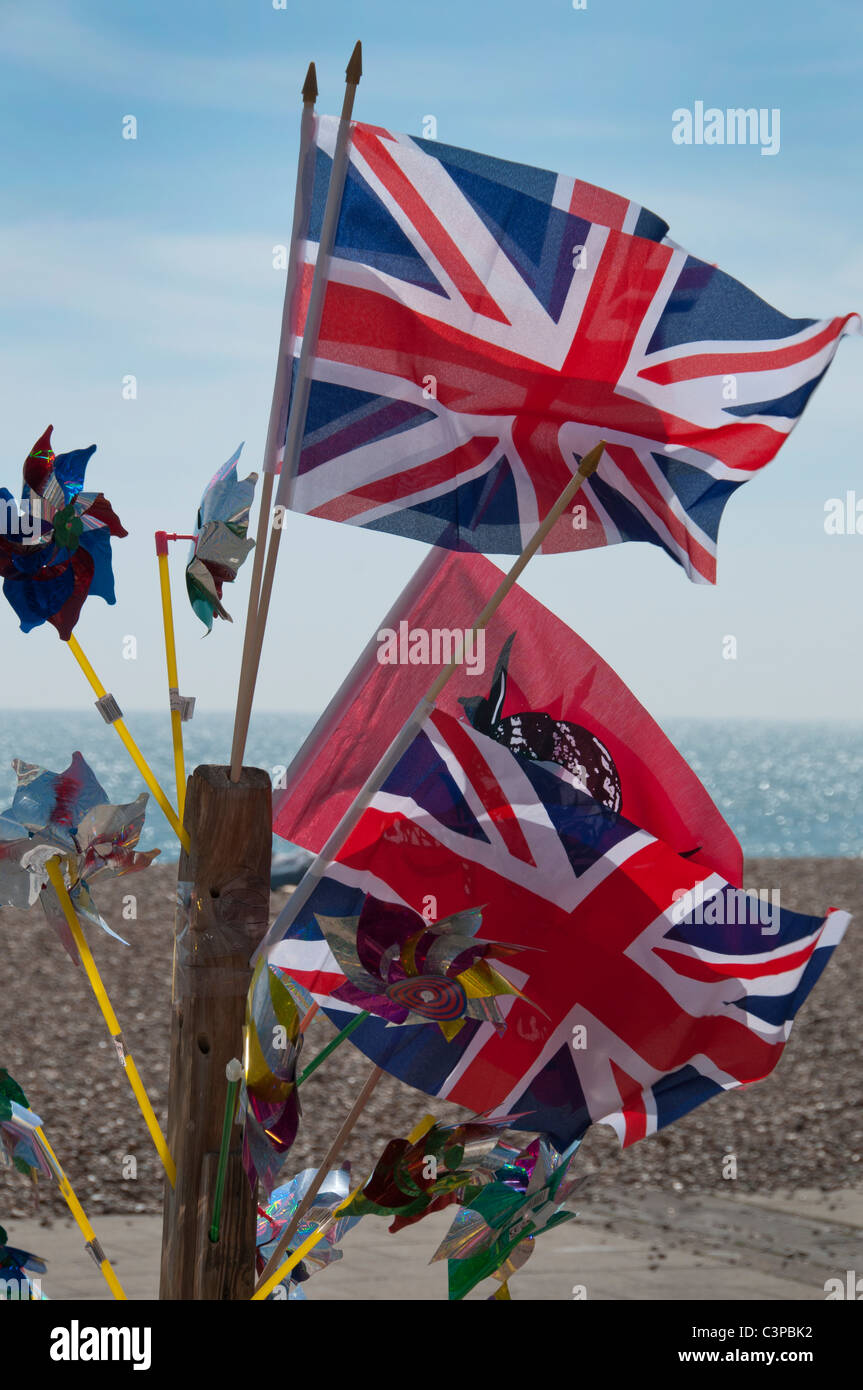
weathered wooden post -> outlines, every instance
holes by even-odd
[[[161,1299],[248,1300],[254,1287],[255,1209],[252,1191],[242,1167],[240,1129],[236,1127],[230,1151],[218,1243],[210,1242],[209,1231],[227,1086],[225,1067],[232,1057],[241,1057],[245,1002],[251,977],[249,958],[267,931],[271,856],[271,783],[262,769],[243,767],[238,781],[231,781],[229,767],[200,765],[188,780],[184,821],[191,845],[179,858],[173,988],[168,1143],[177,1165],[176,1185],[165,1190],[160,1291]]]

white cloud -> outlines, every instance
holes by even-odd
[[[322,91],[321,109],[335,108],[341,103],[342,75],[356,35],[341,22],[316,34],[313,54],[301,54],[290,47],[291,33],[283,33],[265,50],[237,52],[225,57],[153,46],[133,38],[121,37],[80,21],[67,5],[21,1],[7,5],[0,14],[0,48],[8,61],[49,75],[58,82],[86,83],[88,89],[128,96],[131,91],[165,104],[274,114],[291,94],[292,83],[299,110],[299,89],[309,56],[316,59]],[[424,29],[421,47],[415,41],[378,43],[365,55],[364,90],[384,91],[389,106],[405,101],[414,106],[418,98],[434,103],[444,89],[448,99],[455,93],[476,96],[479,83],[524,83],[526,51],[535,46],[538,62],[548,56],[540,35],[524,38],[514,47],[511,38],[483,44],[481,57],[470,45],[453,46],[447,25],[430,23]],[[658,39],[649,46],[668,54],[670,45]],[[290,16],[274,14],[273,23],[291,25]]]
[[[7,317],[17,309],[22,321],[17,331],[23,339],[39,325],[39,314],[62,312],[65,316],[64,335],[90,330],[92,323],[122,325],[123,338],[130,349],[154,347],[197,359],[216,357],[258,363],[272,358],[286,272],[273,269],[272,243],[265,235],[161,234],[121,220],[65,220],[45,225],[45,221],[18,223],[0,232],[0,251],[5,271],[0,290],[0,302]]]

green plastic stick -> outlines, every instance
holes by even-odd
[[[236,1106],[239,1083],[243,1075],[243,1068],[238,1059],[233,1059],[226,1065],[227,1089],[217,1175],[211,1224],[209,1230],[209,1239],[213,1244],[219,1241],[221,1214],[230,1142],[230,1137]]]
[[[314,1058],[301,1074],[297,1082],[298,1087],[316,1070],[318,1066],[370,1016],[368,1011],[362,1011],[331,1040]]]

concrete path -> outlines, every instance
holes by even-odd
[[[511,1283],[514,1300],[561,1301],[580,1296],[603,1300],[823,1300],[825,1281],[854,1270],[863,1275],[863,1190],[827,1194],[808,1192],[772,1197],[692,1197],[649,1192],[614,1202],[585,1203],[577,1219],[539,1238],[532,1257]],[[394,1237],[388,1234],[385,1221],[367,1219],[344,1239],[345,1259],[316,1275],[305,1287],[310,1300],[446,1300],[446,1265],[427,1263],[450,1224],[449,1213],[437,1213]],[[41,1255],[49,1262],[42,1289],[50,1299],[98,1300],[111,1297],[74,1224],[56,1221],[49,1228],[30,1218],[7,1222],[11,1242]],[[154,1216],[92,1216],[97,1233],[131,1300],[157,1297],[161,1218]],[[488,1280],[470,1297],[486,1299],[498,1285]]]

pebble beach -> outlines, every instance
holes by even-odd
[[[855,921],[801,1011],[777,1070],[762,1082],[715,1098],[660,1133],[621,1152],[611,1129],[595,1126],[581,1148],[581,1201],[606,1203],[655,1191],[706,1196],[730,1192],[722,1164],[729,1153],[736,1159],[735,1192],[766,1196],[803,1190],[830,1193],[863,1185],[863,1087],[858,1020],[863,988],[863,956]],[[2,964],[2,1055],[0,1061],[22,1085],[89,1214],[156,1214],[162,1210],[162,1172],[83,974],[73,966],[40,912],[0,912],[0,960]],[[90,941],[135,1061],[165,1127],[175,866],[165,864],[140,875],[99,884],[99,906],[113,928],[129,938],[128,948],[102,935]],[[745,886],[780,890],[783,905],[814,913],[841,906],[863,921],[863,859],[810,858],[747,860]],[[304,1121],[284,1176],[319,1161],[368,1072],[368,1061],[347,1043],[303,1088]],[[354,1170],[369,1168],[388,1139],[407,1132],[428,1109],[444,1119],[464,1113],[384,1077],[352,1138],[349,1154]],[[15,1218],[51,1219],[66,1212],[60,1195],[41,1184],[37,1195],[28,1180],[8,1169],[0,1169],[0,1223],[13,1231]],[[308,1031],[305,1056],[309,1058],[333,1035],[330,1023],[316,1018]],[[128,893],[136,895],[137,920],[124,922],[121,903]],[[291,889],[279,889],[271,900],[275,914]]]

